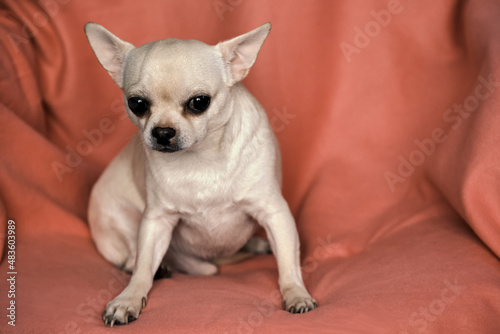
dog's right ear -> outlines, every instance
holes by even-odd
[[[96,56],[101,64],[108,72],[117,85],[122,89],[123,83],[123,68],[127,55],[135,46],[120,39],[100,25],[95,23],[90,22],[85,24],[85,32],[88,40]]]
[[[236,83],[244,79],[255,62],[258,53],[269,33],[272,25],[269,22],[247,33],[227,41],[222,42],[216,45],[216,49],[221,53],[226,69],[227,84],[231,86]]]

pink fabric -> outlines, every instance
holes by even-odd
[[[101,172],[136,130],[125,116],[120,91],[98,63],[83,33],[83,24],[94,20],[135,45],[169,37],[197,39],[213,44],[248,31],[270,20],[274,25],[245,84],[266,109],[283,151],[284,193],[295,215],[301,240],[303,272],[308,289],[321,306],[310,313],[293,315],[281,310],[274,257],[260,256],[238,264],[222,267],[219,275],[212,277],[177,276],[155,282],[148,303],[138,321],[112,330],[121,332],[230,333],[498,333],[500,302],[500,203],[499,199],[500,95],[500,0],[452,0],[280,1],[250,0],[179,1],[7,0],[0,5],[0,226],[6,234],[9,218],[16,222],[16,244],[15,281],[16,329],[7,324],[8,292],[11,287],[4,278],[0,285],[1,330],[10,333],[108,333],[100,317],[106,303],[122,290],[129,278],[100,257],[91,241],[85,217],[90,189]],[[10,268],[5,247],[0,269],[5,277]]]

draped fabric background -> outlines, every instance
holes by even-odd
[[[94,57],[82,29],[87,21],[99,22],[118,36],[136,45],[169,37],[200,40],[212,44],[242,34],[270,20],[274,26],[244,84],[265,107],[282,148],[285,195],[296,218],[301,241],[303,273],[306,285],[321,307],[307,314],[291,315],[281,310],[274,257],[262,255],[241,263],[222,267],[219,275],[210,278],[175,275],[170,279],[156,281],[140,319],[132,324],[112,329],[122,333],[399,333],[499,333],[500,322],[500,82],[500,0],[429,0],[299,1],[231,0],[187,1],[5,0],[0,5],[0,225],[4,244],[0,273],[10,279],[7,243],[9,220],[15,221],[15,286],[4,278],[0,282],[1,333],[108,333],[100,318],[106,303],[120,291],[130,278],[100,258],[90,238],[86,218],[89,191],[101,172],[136,130],[125,115],[121,93]],[[15,301],[15,328],[8,325],[10,301]]]

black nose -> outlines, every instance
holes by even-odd
[[[157,143],[164,146],[169,145],[170,141],[173,137],[175,137],[176,133],[175,129],[174,129],[170,127],[156,127],[152,129],[152,135],[156,140]]]

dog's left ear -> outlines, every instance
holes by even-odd
[[[108,72],[117,85],[121,88],[123,88],[123,71],[126,57],[129,52],[134,49],[134,45],[124,41],[117,37],[99,24],[88,22],[85,26],[85,32],[89,42],[100,63]]]
[[[269,33],[271,28],[271,23],[268,22],[254,30],[227,41],[222,42],[216,45],[216,49],[221,53],[226,68],[227,78],[227,84],[231,86],[244,79],[255,62],[258,53],[261,47]]]

